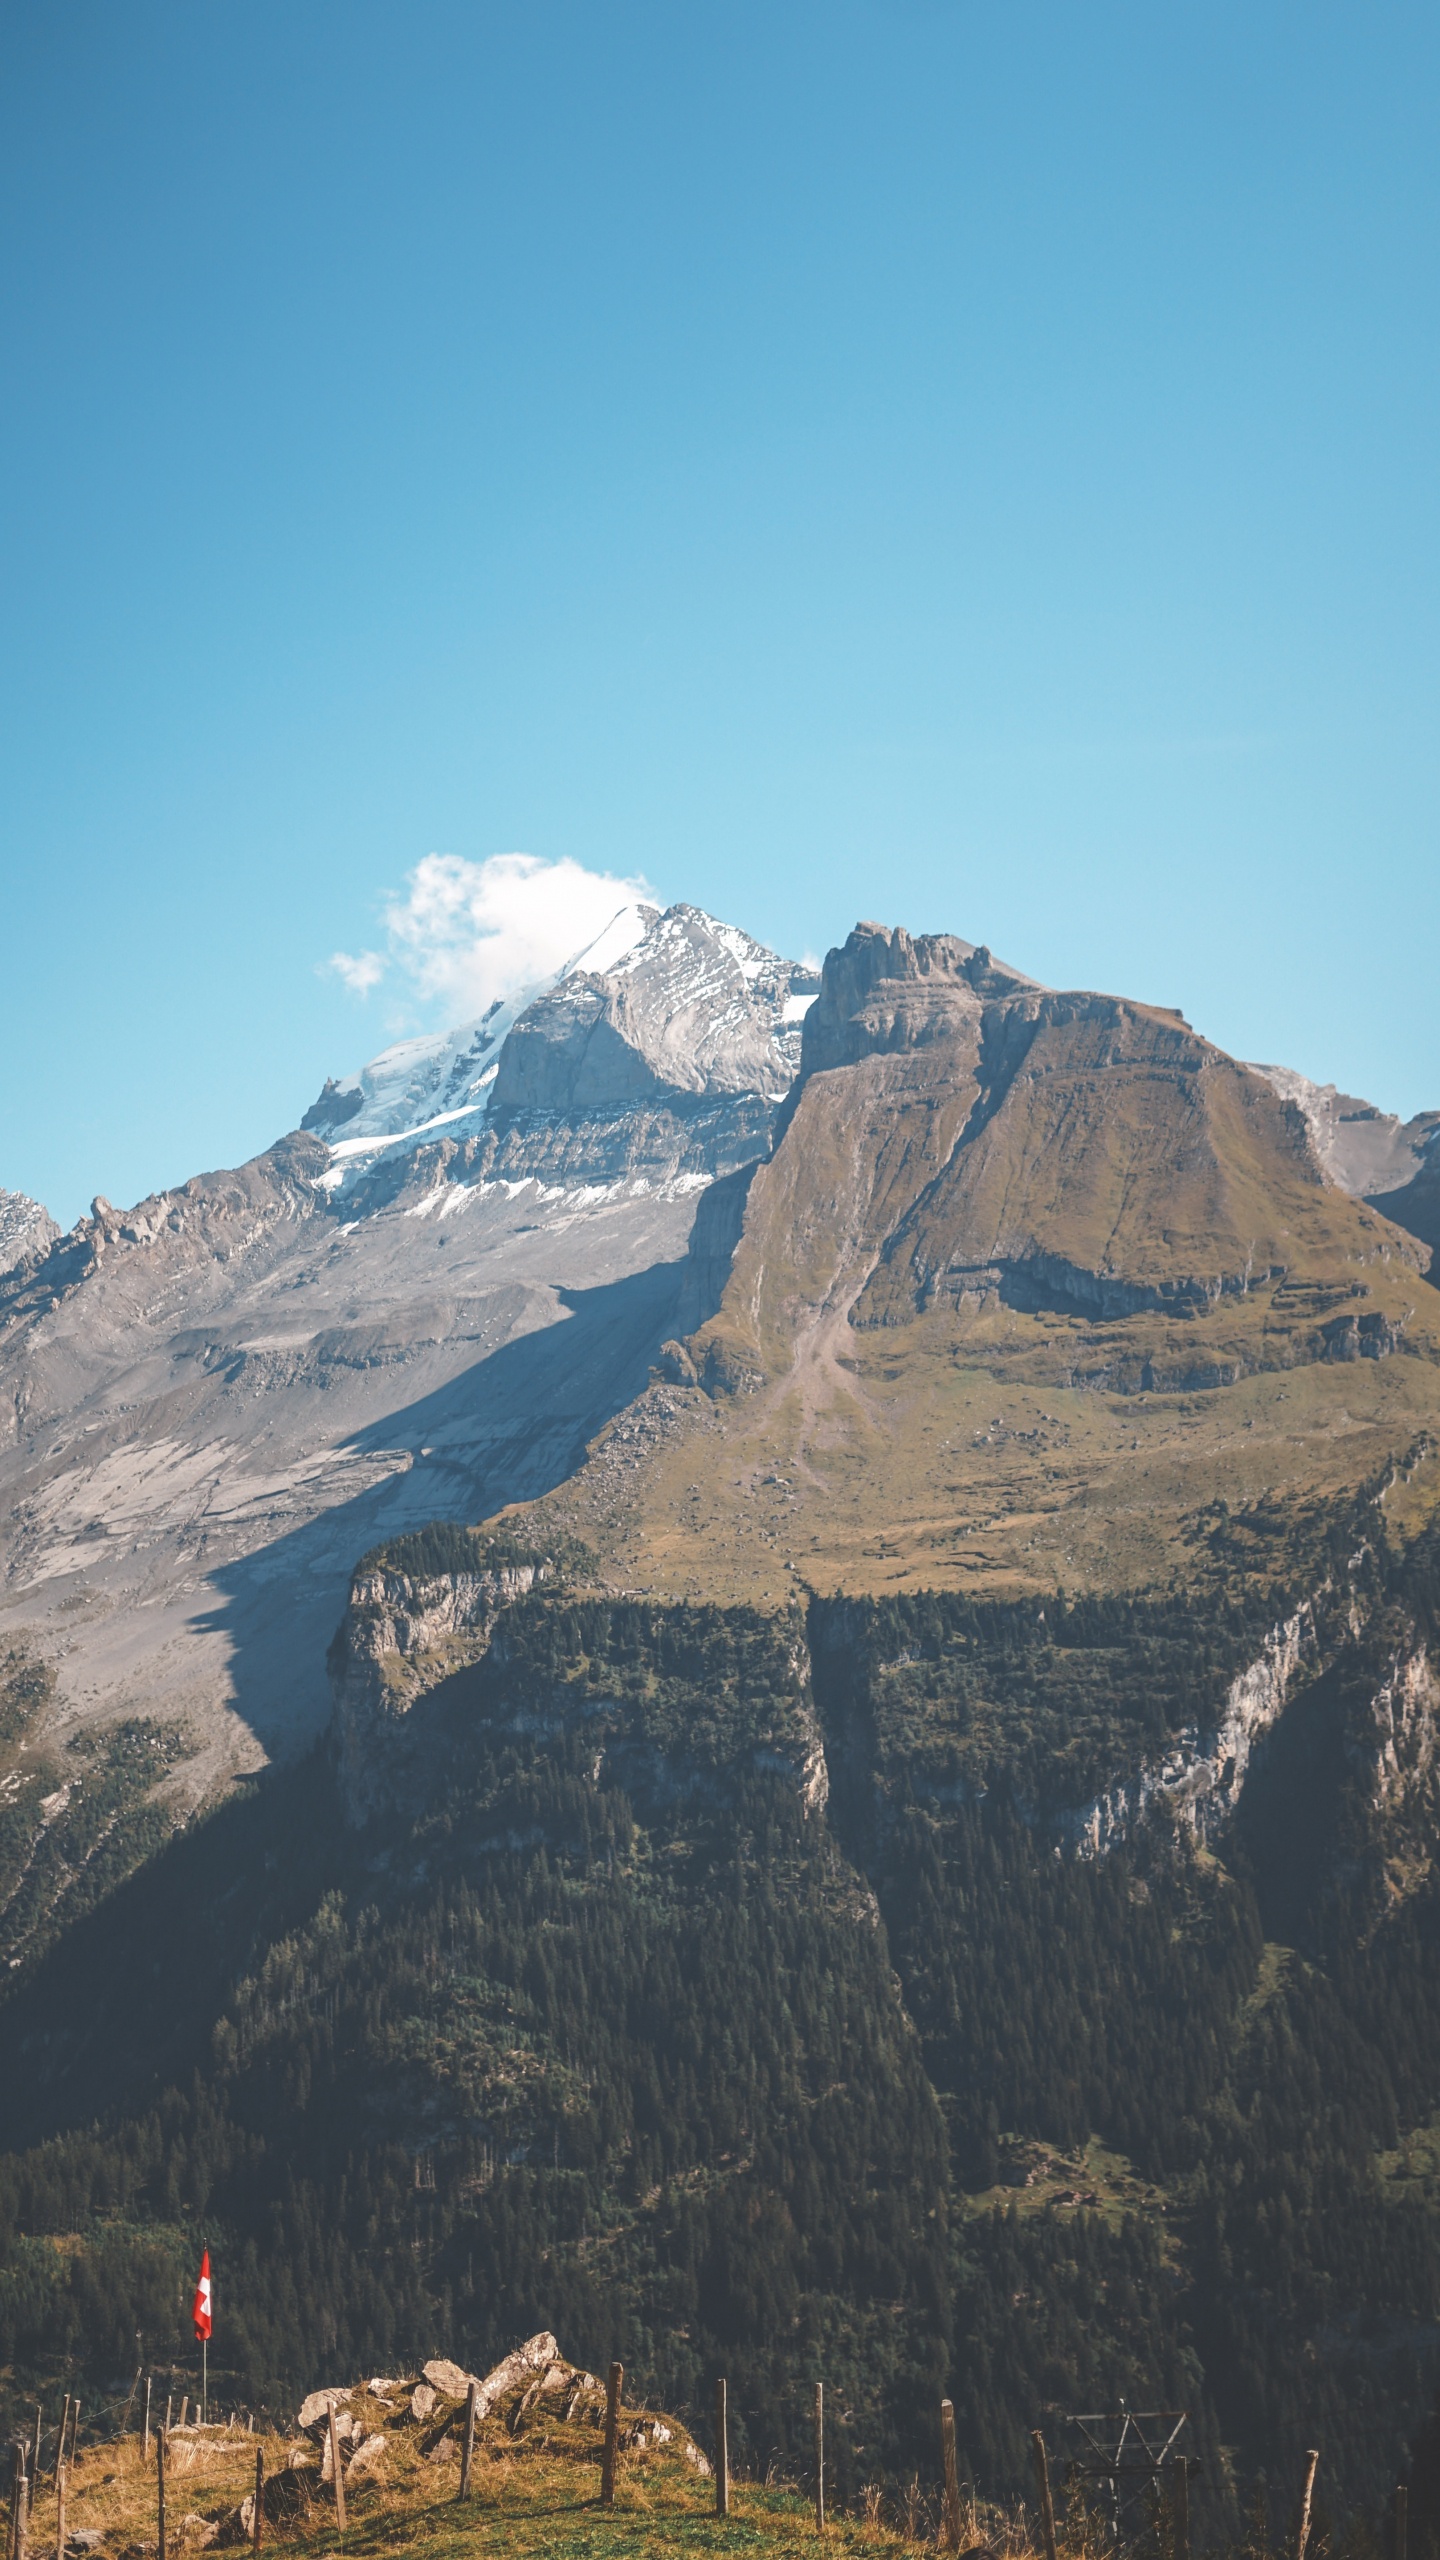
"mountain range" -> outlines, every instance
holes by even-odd
[[[761,1156],[798,1061],[799,1020],[817,979],[692,908],[630,908],[547,990],[444,1037],[406,1042],[322,1093],[296,1130],[238,1171],[203,1176],[121,1212],[104,1200],[64,1237],[42,1213],[6,1212],[14,1255],[0,1282],[0,1494],[6,1615],[56,1664],[65,1717],[75,1724],[153,1710],[182,1718],[192,1742],[187,1783],[195,1793],[310,1738],[329,1711],[323,1659],[356,1556],[380,1536],[437,1516],[474,1517],[567,1474],[600,1423],[644,1383],[650,1358],[674,1323],[696,1198],[710,1182]]]
[[[236,1172],[201,1176],[122,1213],[102,1199],[68,1236],[14,1193],[0,1203],[4,1614],[56,1665],[57,1699],[75,1724],[160,1708],[185,1720],[192,1791],[310,1738],[329,1712],[323,1658],[358,1553],[433,1516],[474,1519],[577,1475],[576,1514],[591,1518],[614,1455],[582,1465],[596,1432],[633,1401],[668,1416],[653,1529],[633,1515],[625,1570],[727,1592],[779,1592],[751,1477],[802,1465],[784,1503],[793,1569],[810,1578],[889,1586],[934,1573],[1082,1576],[1096,1471],[1155,1439],[1158,1453],[1124,1529],[1127,1579],[1158,1568],[1165,1519],[1217,1491],[1315,1469],[1326,1484],[1370,1469],[1393,1437],[1422,1427],[1429,1362],[1355,1370],[1339,1356],[1428,1343],[1440,1114],[1401,1123],[1281,1069],[1244,1070],[1161,1009],[1045,990],[958,939],[859,929],[820,979],[692,908],[627,907],[551,986],[446,1035],[404,1042],[323,1091],[292,1133]],[[641,1394],[657,1360],[703,1435],[715,1411],[693,1375],[765,1378],[731,1487],[704,1485],[702,1540],[681,1525],[697,1503],[673,1395]],[[1238,1453],[1225,1401],[1179,1418],[1144,1397],[1237,1387],[1250,1445]],[[1323,1373],[1280,1387],[1249,1383],[1319,1359]],[[1054,1386],[1080,1397],[1063,1423],[1043,1419]],[[1104,1574],[1120,1562],[1107,1524]]]
[[[617,2343],[674,2405],[727,2368],[754,2458],[794,2449],[787,2391],[800,2368],[836,2383],[841,2471],[917,2461],[916,2409],[948,2387],[981,2485],[1015,2489],[1037,2409],[1157,2391],[1192,2407],[1215,2531],[1323,2425],[1338,2514],[1379,2499],[1440,2373],[1440,1401],[1440,1112],[1404,1123],[1281,1068],[1234,1061],[1164,1006],[1044,986],[959,937],[862,924],[812,972],[691,907],[634,907],[550,985],[335,1081],[263,1156],[59,1233],[33,1204],[0,1198],[4,1612],[0,1632],[0,1949],[9,1968],[0,2367],[37,2381],[74,2305],[29,2239],[59,2229],[121,2340],[201,2215],[248,2271],[236,2375],[279,2396],[328,2352],[374,2362],[461,2336],[475,2358],[545,2325],[597,2366]],[[332,2269],[312,2309],[281,2282],[275,2251]]]

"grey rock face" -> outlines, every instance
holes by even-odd
[[[603,1182],[642,1177],[654,1183],[716,1173],[765,1153],[777,1104],[799,1066],[800,1022],[818,987],[819,978],[692,906],[624,909],[592,948],[524,1005],[494,1005],[482,1019],[443,1037],[400,1043],[343,1084],[329,1083],[304,1120],[333,1143],[327,1188],[361,1216],[428,1182]]]
[[[351,1821],[363,1821],[394,1789],[394,1765],[391,1747],[397,1727],[426,1686],[485,1651],[501,1610],[548,1576],[545,1564],[519,1563],[487,1571],[414,1577],[381,1567],[358,1571],[329,1659],[333,1698],[333,1724],[342,1793]]]
[[[36,1262],[60,1236],[61,1230],[43,1206],[26,1195],[0,1188],[0,1273],[12,1272],[19,1264]]]
[[[1130,1776],[1066,1818],[1061,1833],[1072,1852],[1085,1860],[1103,1856],[1133,1835],[1157,1799],[1167,1804],[1173,1817],[1201,1841],[1210,1842],[1229,1820],[1240,1800],[1249,1763],[1261,1739],[1274,1727],[1300,1675],[1318,1654],[1314,1606],[1307,1602],[1269,1633],[1258,1657],[1230,1683],[1214,1723],[1184,1730],[1162,1758],[1139,1764]]]
[[[695,908],[681,904],[656,918],[635,950],[603,976],[581,971],[565,977],[519,1017],[500,1056],[492,1110],[497,1120],[530,1113],[606,1113],[663,1093],[689,1097],[754,1093],[775,1101],[788,1089],[798,1063],[798,1012],[819,981]]]
[[[1433,1249],[1440,1249],[1440,1111],[1423,1111],[1406,1123],[1363,1099],[1340,1092],[1334,1085],[1318,1085],[1292,1069],[1260,1064],[1254,1069],[1303,1114],[1314,1154],[1329,1178],[1351,1193],[1364,1198]]]
[[[856,1064],[867,1056],[908,1051],[953,1038],[959,1029],[978,1021],[984,999],[1034,988],[1037,983],[993,959],[988,949],[949,935],[912,937],[906,930],[867,923],[855,927],[843,948],[829,954],[818,1000],[804,1019],[800,1068],[802,1077],[836,1067]]]
[[[309,1739],[329,1712],[325,1660],[360,1554],[433,1518],[474,1520],[563,1478],[605,1420],[642,1388],[664,1341],[711,1309],[686,1249],[697,1203],[713,1180],[764,1157],[815,981],[733,929],[685,908],[625,914],[561,1004],[506,1006],[444,1038],[402,1044],[355,1077],[328,1085],[301,1129],[238,1170],[205,1175],[123,1211],[102,1200],[64,1237],[29,1203],[15,1217],[29,1244],[0,1275],[0,1637],[20,1628],[57,1669],[62,1725],[137,1711],[177,1717],[195,1747],[185,1782],[196,1793]],[[494,1110],[498,1061],[523,1023],[511,1088],[530,1100]]]

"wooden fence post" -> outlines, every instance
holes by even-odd
[[[27,2493],[27,2515],[33,2512],[34,2494],[39,2475],[43,2418],[41,2405],[37,2402],[33,2442],[33,2449]]]
[[[10,2547],[14,2560],[24,2560],[26,2515],[26,2479],[24,2449],[18,2444],[14,2447],[10,2534]]]
[[[263,2516],[264,2476],[264,2456],[262,2447],[257,2447],[255,2465],[254,2507],[252,2519],[252,2542],[254,2551],[258,2554],[261,2548]]]
[[[62,2462],[56,2474],[56,2560],[64,2560],[65,2550],[65,2503],[66,2481],[65,2469]]]
[[[1306,2458],[1307,2467],[1302,2495],[1300,2518],[1297,2535],[1296,2560],[1304,2560],[1310,2529],[1312,2499],[1314,2483],[1320,2457],[1318,2449],[1309,2449]]]
[[[730,2488],[728,2446],[728,2393],[726,2377],[717,2377],[715,2389],[715,2511],[718,2516],[729,2516]]]
[[[1394,2495],[1394,2519],[1392,2560],[1407,2560],[1408,2526],[1408,2494],[1407,2483],[1397,2484]]]
[[[328,2408],[328,2428],[337,2521],[337,2527],[342,2533],[346,2527],[345,2495],[335,2414],[333,2399]]]
[[[142,2439],[142,2462],[147,2468],[150,2456],[151,2428],[152,2377],[147,2374],[145,2384]]]
[[[823,2531],[825,2526],[824,2469],[824,2383],[816,2382],[814,2400],[815,2516],[817,2531]]]
[[[463,2500],[470,2496],[477,2413],[477,2382],[472,2379],[467,2386],[464,2436],[463,2440],[461,2474],[458,2495]]]
[[[612,2361],[608,2372],[606,2417],[601,2486],[601,2504],[603,2508],[612,2508],[614,2503],[620,2410],[623,2381],[623,2364]]]
[[[960,2495],[953,2402],[947,2398],[941,2402],[941,2421],[943,2462],[945,2543],[952,2552],[959,2552],[961,2539]]]
[[[168,2446],[168,2427],[157,2436],[157,2538],[158,2560],[167,2560],[166,2535],[166,2461]]]
[[[54,2470],[54,2477],[58,2480],[63,2460],[70,2405],[70,2393],[65,2395],[56,2448]]]
[[[70,2463],[72,2468],[76,2457],[78,2430],[81,2404],[77,2395],[73,2405],[71,2415],[70,2446]]]
[[[1054,2513],[1043,2432],[1038,2429],[1032,2432],[1032,2445],[1044,2544],[1045,2560],[1056,2560],[1056,2545]]]

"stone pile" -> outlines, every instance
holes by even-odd
[[[331,2418],[346,2492],[385,2478],[388,2456],[398,2440],[405,2440],[425,2463],[459,2465],[470,2387],[475,2386],[477,2443],[482,2429],[517,2439],[538,2428],[583,2426],[598,2435],[604,2425],[606,2394],[601,2378],[563,2357],[553,2333],[541,2332],[525,2341],[482,2377],[443,2357],[425,2363],[418,2375],[367,2377],[347,2385],[328,2385],[311,2392],[300,2406],[286,2464],[268,2475],[264,2487],[265,2520],[285,2524],[327,2492],[333,2497]],[[711,2466],[679,2422],[647,2413],[628,2412],[619,2430],[620,2449],[638,2454],[667,2447],[707,2477]],[[250,2540],[253,2527],[253,2495],[204,2533],[205,2543],[228,2548]]]

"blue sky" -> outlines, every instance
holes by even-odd
[[[513,0],[176,0],[11,0],[0,19],[0,896],[0,1177],[72,1219],[97,1187],[117,1200],[254,1151],[429,1000],[396,974],[362,999],[320,966],[332,951],[384,947],[383,909],[427,855],[523,852],[650,880],[794,952],[823,949],[861,915],[963,931],[1040,976],[1174,1002],[1224,1045],[1337,1078],[1402,1111],[1438,1103],[1437,409],[1440,24],[1433,7],[1112,0]]]

